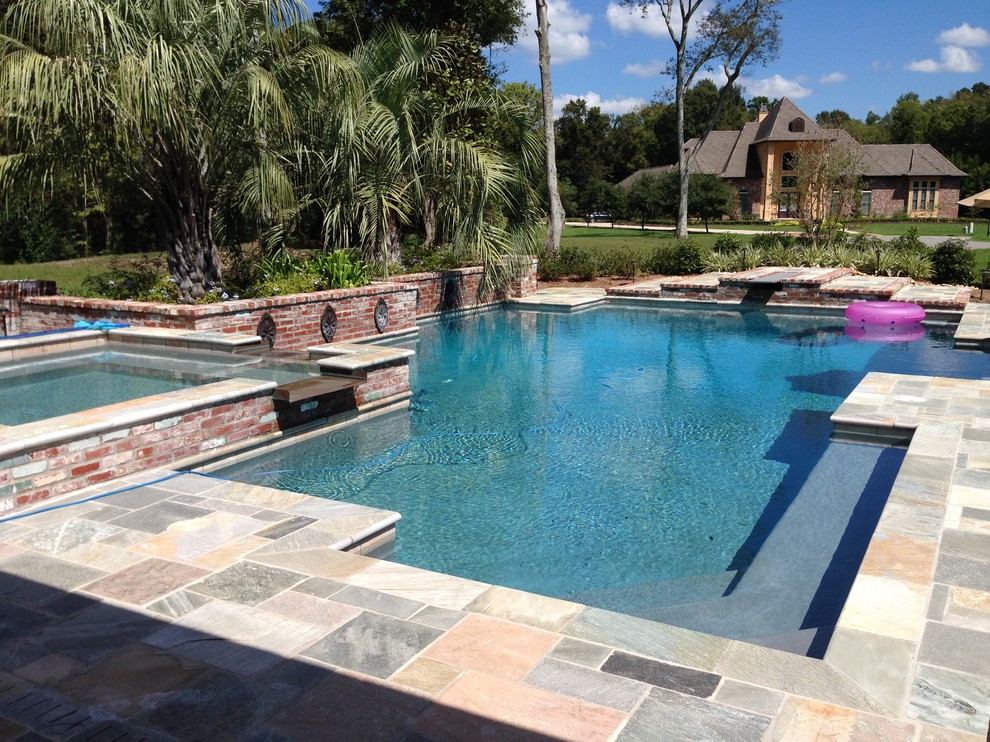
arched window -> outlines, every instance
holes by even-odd
[[[801,133],[805,132],[805,119],[798,117],[791,121],[788,127],[790,132],[797,133]]]

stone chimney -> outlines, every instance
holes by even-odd
[[[769,111],[765,103],[761,105],[759,110],[757,119],[758,123],[762,123],[768,115]]]

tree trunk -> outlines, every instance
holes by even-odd
[[[548,256],[555,256],[559,251],[561,237],[565,216],[560,197],[555,152],[555,139],[549,41],[549,25],[547,17],[547,0],[536,0],[536,9],[538,26],[536,32],[538,41],[544,128],[546,174],[550,206],[547,235],[545,242],[545,250]]]
[[[200,162],[177,163],[173,158],[161,166],[159,195],[154,204],[159,244],[167,250],[169,270],[176,283],[184,303],[194,303],[222,281],[219,252],[212,236],[212,210],[208,185],[205,181],[206,166]]]
[[[434,247],[437,241],[435,204],[431,195],[428,194],[424,196],[424,202],[422,210],[422,218],[424,230],[424,247]]]
[[[686,89],[684,50],[682,45],[677,51],[676,102],[676,126],[678,153],[678,163],[680,182],[680,195],[675,235],[677,239],[685,239],[688,235],[687,228],[688,218],[689,174],[689,161],[685,148],[684,127],[685,87]],[[683,19],[682,23],[687,26],[689,19]]]
[[[389,210],[387,217],[386,248],[384,258],[386,262],[386,275],[387,273],[387,266],[401,263],[401,237],[399,217],[397,212]]]

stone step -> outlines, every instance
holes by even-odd
[[[281,385],[274,390],[273,399],[289,403],[296,403],[348,389],[352,389],[362,383],[362,379],[339,376],[324,375],[296,381]]]

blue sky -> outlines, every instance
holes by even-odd
[[[782,45],[779,59],[767,67],[748,70],[744,95],[788,96],[810,115],[839,107],[858,119],[872,110],[883,115],[904,92],[915,91],[925,100],[990,79],[990,4],[985,0],[900,0],[790,0],[783,4]],[[621,113],[671,87],[671,81],[655,71],[674,51],[660,15],[644,19],[638,11],[630,13],[616,2],[588,0],[549,0],[553,87],[558,110],[568,98],[583,97],[610,113]],[[533,12],[518,44],[495,57],[506,65],[504,79],[539,83]]]
[[[959,88],[990,81],[990,7],[987,0],[789,0],[783,4],[782,46],[779,60],[766,67],[746,71],[746,98],[762,94],[774,99],[786,95],[812,117],[823,110],[842,109],[860,120],[870,111],[887,113],[900,95],[913,90],[923,99],[949,95]],[[571,98],[582,97],[611,114],[623,113],[654,98],[657,93],[671,87],[671,80],[657,73],[657,69],[674,51],[660,16],[645,19],[609,0],[549,0],[553,86],[558,111]],[[505,66],[504,80],[539,83],[535,34],[535,15],[533,11],[515,47],[495,52],[495,60]],[[318,7],[318,0],[306,0],[312,9]],[[524,0],[527,8],[535,7],[533,0]]]

